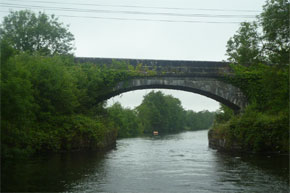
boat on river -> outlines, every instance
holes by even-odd
[[[158,135],[158,131],[153,131],[153,135],[156,135],[154,136]]]

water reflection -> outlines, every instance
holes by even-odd
[[[104,154],[98,154],[93,152],[52,155],[37,157],[27,161],[2,163],[2,191],[51,192],[167,192],[274,192],[288,192],[289,185],[288,181],[289,173],[288,157],[262,157],[250,155],[234,156],[220,153],[208,148],[207,141],[207,131],[198,131],[164,136],[124,139],[118,141],[116,149],[110,151]]]
[[[104,162],[104,155],[90,152],[78,153],[51,154],[43,156],[39,156],[28,160],[22,160],[6,162],[2,163],[1,180],[1,188],[3,191],[24,192],[40,192],[44,191],[46,192],[65,191],[75,185],[79,181],[88,176],[96,173],[104,175],[104,171],[102,165]]]
[[[222,191],[237,192],[275,192],[273,191],[282,192],[289,192],[289,170],[288,157],[278,156],[270,157],[251,155],[236,155],[236,156],[224,154],[216,153],[215,157],[217,158],[215,169],[217,178],[218,176],[217,182],[224,187],[226,187],[225,189],[221,188]]]

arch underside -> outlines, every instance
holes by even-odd
[[[239,111],[241,108],[238,106],[216,95],[200,90],[193,88],[185,87],[181,86],[163,85],[142,85],[144,86],[139,86],[122,89],[112,92],[104,97],[104,101],[108,99],[130,91],[148,89],[164,89],[179,90],[184,91],[191,92],[195,94],[199,94],[206,97],[210,98],[219,102],[227,106],[235,111]]]
[[[174,77],[167,78],[161,77],[163,78],[153,78],[133,79],[121,82],[113,89],[113,91],[102,96],[100,100],[106,100],[110,98],[121,94],[127,92],[136,90],[147,89],[168,89],[185,91],[190,92],[204,96],[210,98],[219,102],[227,106],[237,112],[244,108],[246,101],[244,96],[242,92],[237,88],[231,85],[214,79],[184,78],[172,78]]]

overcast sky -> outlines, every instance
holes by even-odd
[[[70,25],[70,31],[75,35],[75,55],[83,57],[133,58],[144,59],[192,60],[219,61],[225,60],[226,42],[237,30],[239,26],[239,22],[246,21],[253,21],[255,15],[259,14],[262,10],[262,5],[266,2],[263,0],[137,0],[64,0],[60,1],[56,0],[0,0],[0,11],[1,21],[4,16],[8,14],[7,10],[18,10],[21,8],[29,8],[35,11],[44,11],[49,14],[54,14],[59,17],[61,22]],[[170,94],[180,99],[184,108],[197,111],[204,110],[215,111],[220,105],[214,100],[195,94],[181,91],[163,90],[165,94]],[[142,102],[143,95],[150,92],[150,90],[140,90],[126,93],[113,98],[108,101],[109,106],[118,100],[123,106],[132,108],[138,105]]]

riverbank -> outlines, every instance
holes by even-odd
[[[231,127],[222,127],[218,128],[216,126],[208,131],[208,144],[210,148],[218,150],[218,151],[232,154],[239,153],[256,154],[263,155],[289,155],[289,143],[288,139],[289,137],[289,133],[287,133],[287,129],[283,128],[278,132],[274,136],[272,131],[267,130],[261,131],[264,129],[260,128],[260,132],[256,132],[255,128],[250,128],[246,129],[242,131],[238,129],[234,130],[232,126],[232,131],[228,130]],[[248,137],[247,135],[247,131],[244,131],[248,129]]]

